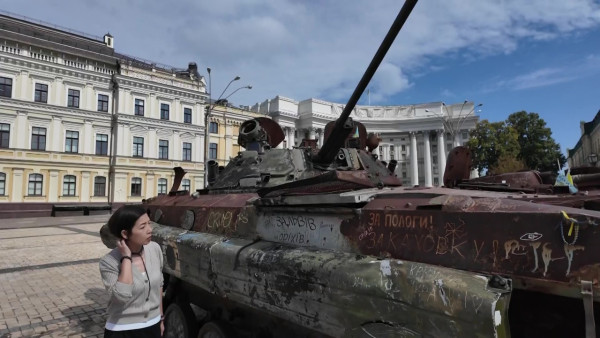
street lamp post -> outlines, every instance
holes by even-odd
[[[208,166],[207,166],[210,141],[209,120],[212,114],[213,109],[215,105],[212,101],[212,89],[211,72],[211,68],[207,68],[207,71],[209,79],[209,103],[206,109],[205,117],[204,121],[205,125],[205,136],[204,141],[205,145],[204,158],[204,187],[208,187]],[[241,79],[237,76],[231,80],[219,96],[215,102],[219,101],[233,82]],[[248,89],[252,89],[252,86],[248,85],[236,89],[230,94],[224,99],[226,99],[233,95],[236,92],[241,89],[247,88]]]
[[[461,115],[468,100],[465,100],[463,103],[459,112],[457,115],[451,114],[450,113],[447,106],[443,103],[439,113],[426,109],[425,111],[433,113],[442,120],[443,126],[445,130],[449,132],[453,142],[453,146],[458,146],[457,142],[456,137],[458,133],[461,129],[464,123],[469,116],[474,113],[476,108],[482,106],[482,103],[473,106],[473,107],[467,114]],[[444,114],[444,110],[446,110],[446,114]]]

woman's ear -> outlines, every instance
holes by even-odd
[[[128,235],[126,230],[122,230],[121,233],[121,237],[124,239],[128,239]]]

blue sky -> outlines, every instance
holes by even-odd
[[[115,38],[116,50],[122,53],[183,68],[191,61],[197,62],[202,75],[206,75],[205,67],[211,67],[213,92],[218,94],[236,74],[242,78],[231,89],[252,84],[253,90],[239,90],[230,100],[237,104],[251,105],[279,95],[299,100],[314,98],[345,103],[348,99],[402,5],[398,0],[295,1],[291,0],[221,0],[217,2],[186,0],[172,2],[149,0],[95,1],[61,0],[0,0],[0,9],[97,36],[110,32]],[[574,146],[579,138],[579,120],[591,121],[600,107],[598,79],[600,74],[600,3],[596,0],[514,0],[492,1],[470,0],[420,0],[370,84],[370,102],[374,105],[412,104],[439,101],[458,103],[468,100],[483,104],[480,116],[493,121],[503,120],[511,113],[522,110],[538,113],[547,123],[563,150]],[[358,104],[368,104],[366,95]]]

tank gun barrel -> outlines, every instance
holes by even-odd
[[[345,140],[352,130],[352,122],[348,119],[357,102],[369,83],[396,37],[411,13],[418,0],[406,0],[403,6],[372,60],[358,84],[340,116],[337,120],[334,128],[326,141],[315,158],[314,162],[321,165],[328,165],[333,161],[339,150],[343,145]]]

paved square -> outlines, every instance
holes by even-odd
[[[0,228],[0,338],[29,337],[103,337],[105,318],[105,311],[108,298],[101,281],[98,266],[99,258],[109,251],[101,242],[98,231],[103,223],[55,225],[61,221],[57,218],[50,220],[44,226],[44,219],[39,218],[40,227],[25,227],[6,229],[8,220],[0,220],[6,226]]]

